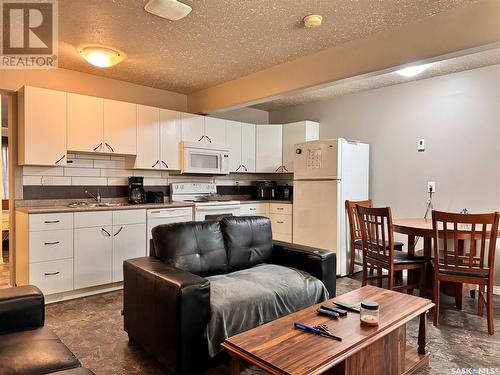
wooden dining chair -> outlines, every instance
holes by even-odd
[[[412,256],[403,252],[395,251],[394,242],[394,236],[391,211],[390,207],[380,208],[365,207],[357,205],[357,212],[362,238],[363,260],[363,267],[362,286],[366,285],[369,279],[378,279],[380,287],[384,278],[388,278],[388,289],[397,291],[406,290],[411,293],[414,288],[419,288],[422,294],[424,270],[425,264],[427,261],[424,257]],[[401,277],[396,277],[405,270],[419,270],[420,277],[411,284],[409,280],[404,286]],[[382,271],[376,275],[368,275],[369,267],[388,271],[385,275]]]
[[[461,287],[463,283],[479,285],[478,308],[478,315],[482,316],[484,305],[487,305],[487,315],[488,331],[491,336],[494,332],[493,303],[493,277],[495,252],[499,223],[499,212],[483,214],[462,214],[433,211],[432,213],[434,252],[432,263],[434,270],[434,325],[437,326],[439,322],[440,294],[440,283],[444,281],[456,283]],[[485,287],[487,296],[485,299]]]
[[[362,237],[356,209],[357,205],[364,207],[372,207],[372,200],[355,201],[345,200],[345,207],[348,219],[350,252],[349,275],[352,279],[354,272],[354,266],[357,265],[362,266],[364,262],[357,260],[356,253],[359,252],[362,254]],[[396,251],[403,251],[403,243],[399,242],[395,242],[394,247]],[[373,274],[373,269],[371,269],[369,273]]]

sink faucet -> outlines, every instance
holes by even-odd
[[[86,194],[94,199],[97,203],[101,203],[101,197],[99,188],[97,188],[97,195],[95,195],[87,190],[85,190],[85,194]]]

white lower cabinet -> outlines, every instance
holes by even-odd
[[[77,228],[74,232],[74,288],[79,289],[112,282],[112,259],[113,243],[112,226],[99,226],[88,228]]]
[[[269,211],[269,215],[271,222],[273,237],[274,240],[277,240],[292,243],[292,228],[293,218],[292,214],[293,210],[293,206],[290,204],[270,203]]]
[[[146,222],[139,224],[132,224],[120,226],[113,226],[113,245],[112,268],[112,282],[118,282],[123,281],[123,262],[128,259],[146,256]]]
[[[242,202],[240,209],[240,215],[243,216],[266,216],[266,218],[269,214],[268,212],[269,210],[269,204],[267,203],[244,203]]]
[[[73,259],[61,259],[63,260],[58,260],[35,263],[30,264],[29,276],[30,284],[35,285],[46,295],[68,291],[73,289]]]

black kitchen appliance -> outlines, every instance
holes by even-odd
[[[276,182],[267,180],[263,181],[256,181],[257,193],[256,199],[260,199],[265,200],[275,199],[276,193]]]
[[[146,194],[146,199],[147,203],[164,203],[164,193],[161,191],[147,191]]]
[[[128,202],[131,204],[137,204],[146,203],[146,196],[144,188],[143,179],[145,178],[141,177],[133,176],[135,177],[129,177],[128,184]]]

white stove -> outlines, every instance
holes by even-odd
[[[214,183],[200,182],[183,182],[181,183],[172,183],[170,187],[172,201],[191,202],[195,203],[195,220],[198,221],[218,219],[225,216],[240,216],[240,202],[233,200],[222,200],[217,198],[217,188]]]

